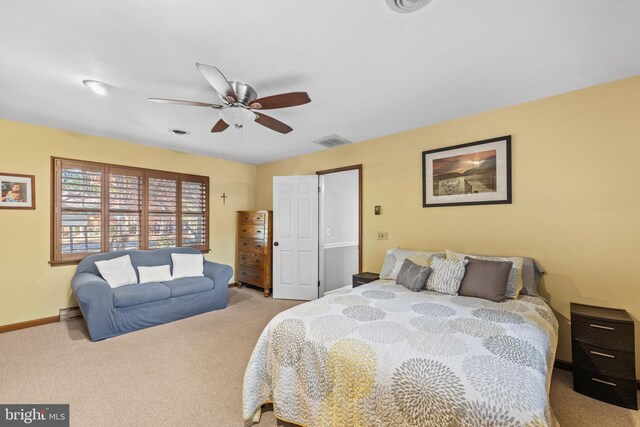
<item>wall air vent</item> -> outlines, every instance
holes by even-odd
[[[431,2],[431,0],[386,0],[390,7],[397,12],[406,13],[412,12],[422,8]]]
[[[345,139],[339,136],[334,134],[329,135],[325,136],[316,140],[312,141],[312,143],[317,144],[323,146],[327,148],[331,148],[344,145],[351,144],[351,141]]]

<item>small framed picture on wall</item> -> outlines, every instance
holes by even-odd
[[[35,209],[35,176],[31,175],[0,173],[0,209]]]
[[[496,138],[436,149],[423,152],[423,207],[499,204],[511,204],[511,135]]]

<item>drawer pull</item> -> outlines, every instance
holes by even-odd
[[[262,231],[260,230],[256,230],[257,233],[262,233]]]
[[[615,359],[615,355],[612,355],[595,351],[590,351],[590,353],[599,356],[606,357],[610,358]]]
[[[616,384],[615,383],[602,380],[595,378],[592,377],[591,379],[596,382],[611,386],[612,386],[614,387],[618,385]]]
[[[611,330],[612,331],[616,329],[612,327],[611,327],[594,324],[589,324],[590,327],[607,330]]]

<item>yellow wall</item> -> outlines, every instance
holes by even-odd
[[[561,324],[558,359],[571,360],[568,318],[570,301],[624,308],[637,320],[640,316],[640,193],[638,175],[640,169],[640,76],[629,79],[359,143],[259,166],[257,172],[256,209],[272,208],[272,175],[314,174],[318,170],[363,163],[363,202],[364,206],[363,267],[365,271],[379,271],[387,248],[396,247],[430,250],[452,249],[470,253],[532,256],[547,269],[542,291],[548,298]],[[507,205],[422,208],[421,191],[421,151],[501,136],[512,134],[513,204]],[[376,231],[389,231],[389,241],[376,241]],[[636,333],[636,353],[640,357],[640,334]],[[374,216],[374,205],[382,205],[382,215]]]
[[[210,197],[211,214],[210,239],[211,251],[206,258],[234,266],[235,234],[235,211],[253,209],[256,166],[201,156],[182,154],[173,151],[10,121],[0,120],[0,172],[36,175],[36,211],[0,210],[0,325],[8,324],[57,315],[60,308],[76,305],[69,284],[76,266],[49,267],[48,263],[50,255],[50,156],[63,157],[210,176]],[[229,197],[224,205],[220,196],[224,191]]]

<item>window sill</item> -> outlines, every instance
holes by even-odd
[[[48,261],[49,265],[53,267],[72,265],[77,265],[83,259],[80,259],[76,260],[52,260]],[[211,252],[210,248],[206,249],[198,249],[204,254],[206,254]],[[94,254],[105,253],[106,252],[97,252],[97,253]],[[197,249],[199,248],[194,248]],[[89,256],[91,255],[86,255]]]

